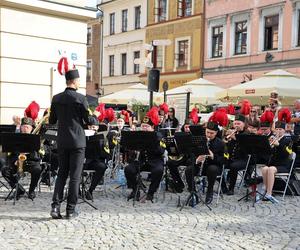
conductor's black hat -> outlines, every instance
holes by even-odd
[[[79,71],[77,69],[74,69],[70,70],[65,73],[65,77],[67,81],[69,80],[73,80],[79,78]]]

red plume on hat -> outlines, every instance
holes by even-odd
[[[283,108],[279,110],[278,115],[278,120],[282,122],[289,123],[291,120],[291,113],[289,109],[287,108]]]
[[[106,118],[106,114],[105,105],[104,103],[100,103],[96,108],[95,110],[99,112],[101,114],[98,116],[98,120],[101,122]]]
[[[34,101],[32,101],[29,106],[25,109],[24,116],[27,117],[32,118],[30,119],[35,120],[38,116],[38,115],[40,108],[39,104],[38,104]]]
[[[152,107],[147,113],[147,115],[154,125],[156,126],[158,125],[160,120],[159,117],[159,109],[156,107]]]
[[[109,122],[111,122],[115,120],[115,113],[113,109],[112,108],[108,108],[110,109],[107,109],[105,113],[106,113],[106,118],[107,118]]]
[[[69,65],[67,57],[63,57],[59,60],[58,65],[58,67],[57,67],[59,74],[64,75],[65,75],[65,73],[69,71]]]
[[[250,101],[246,99],[245,99],[240,103],[241,107],[240,114],[244,114],[242,115],[246,116],[250,114],[251,107],[252,105]]]
[[[228,125],[229,121],[227,114],[227,110],[224,108],[220,108],[216,110],[209,119],[209,121],[215,122],[216,123],[220,126],[225,127]]]
[[[168,105],[166,103],[162,103],[164,104],[159,105],[159,109],[164,111],[165,114],[168,113],[169,109]]]
[[[189,118],[194,122],[192,123],[197,124],[199,121],[198,113],[198,109],[197,108],[193,108],[191,112],[190,113]]]
[[[129,112],[125,111],[127,110],[123,110],[122,109],[121,114],[124,118],[124,120],[127,124],[129,122],[129,118],[130,116]]]
[[[274,117],[274,115],[272,111],[271,110],[267,110],[261,115],[260,120],[263,124],[264,123],[266,122],[273,123]]]
[[[233,104],[229,104],[227,108],[227,113],[231,115],[235,115],[235,108]]]

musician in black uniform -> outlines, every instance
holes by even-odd
[[[90,186],[86,194],[86,199],[89,200],[93,200],[93,192],[98,184],[99,184],[104,175],[105,171],[107,168],[105,161],[109,156],[109,148],[105,147],[104,143],[98,146],[102,147],[101,148],[101,152],[99,156],[91,158],[86,158],[85,164],[84,165],[84,169],[87,170],[95,170],[95,172],[93,175]],[[94,131],[96,135],[99,128],[99,122],[97,118],[96,117],[92,117],[91,119],[90,117],[90,125],[88,125],[88,129]]]
[[[191,193],[191,191],[196,188],[192,186],[194,176],[199,174],[202,161],[204,162],[203,166],[202,175],[207,175],[208,185],[205,202],[209,205],[213,199],[213,189],[214,185],[217,175],[221,174],[222,170],[222,166],[224,162],[224,145],[223,141],[216,136],[219,130],[218,124],[214,122],[207,122],[207,126],[205,131],[208,142],[209,154],[208,156],[202,155],[197,156],[196,160],[196,164],[192,164],[186,168],[185,174],[186,176],[186,180],[188,185],[188,189]]]
[[[36,197],[35,193],[35,189],[37,186],[40,176],[41,172],[40,159],[41,161],[40,152],[33,152],[25,154],[27,158],[23,164],[23,171],[31,173],[31,180],[28,195],[29,199],[33,199]],[[18,171],[17,167],[18,157],[21,152],[13,152],[8,159],[9,163],[8,166],[3,167],[2,172],[3,177],[6,179],[11,187],[14,188],[17,182],[19,177],[17,173]],[[20,133],[24,133],[29,134],[32,132],[34,123],[32,119],[28,117],[24,117],[21,121]],[[18,189],[17,198],[18,198],[25,193],[25,190],[21,188]]]
[[[79,73],[77,69],[66,71],[65,75],[67,87],[64,92],[59,93],[53,97],[51,105],[49,121],[50,124],[54,124],[58,123],[57,146],[58,146],[59,168],[58,175],[56,180],[52,203],[51,215],[53,219],[58,219],[62,218],[60,211],[60,206],[63,199],[64,187],[69,174],[70,176],[66,210],[66,218],[69,219],[78,216],[78,213],[75,209],[77,203],[80,181],[85,155],[86,140],[84,130],[84,123],[89,123],[89,115],[88,104],[85,96],[76,92],[80,86],[79,77]]]
[[[229,180],[229,189],[227,193],[227,195],[233,195],[234,193],[234,189],[237,179],[238,171],[245,169],[247,164],[248,156],[248,155],[241,151],[240,145],[236,139],[236,135],[246,133],[245,129],[245,125],[246,119],[244,115],[240,114],[236,115],[235,120],[233,123],[233,127],[235,132],[231,133],[231,134],[230,138],[227,138],[228,142],[227,141],[227,146],[229,157],[228,163],[227,166],[230,170],[228,174]],[[247,173],[248,173],[246,177],[249,178],[251,173],[251,167],[248,167]]]
[[[270,144],[272,148],[272,153],[268,164],[262,168],[263,183],[264,183],[266,190],[265,198],[270,201],[274,203],[278,203],[278,200],[273,197],[272,194],[275,178],[275,173],[289,173],[291,165],[289,156],[292,154],[292,141],[290,137],[285,136],[285,128],[286,124],[279,121],[275,123],[275,136],[270,137]]]
[[[168,158],[167,165],[170,172],[170,174],[172,178],[175,191],[179,193],[183,192],[184,187],[184,183],[179,173],[178,167],[181,166],[186,166],[191,165],[191,160],[190,162],[191,157],[188,155],[179,155],[178,158],[173,158],[169,156]],[[186,119],[184,124],[181,129],[181,131],[186,133],[190,133],[190,129],[189,128],[192,123],[193,122],[189,119]]]
[[[147,195],[146,200],[153,200],[153,196],[155,192],[156,192],[158,188],[163,175],[164,167],[163,155],[165,150],[163,145],[158,145],[157,149],[153,151],[149,151],[141,152],[139,160],[141,163],[141,171],[151,171],[151,183]],[[131,161],[125,168],[125,175],[127,180],[127,184],[128,188],[132,188],[133,190],[129,196],[128,195],[128,200],[134,198],[135,193],[137,185],[138,163],[137,161]],[[154,131],[154,125],[150,116],[150,118],[146,116],[143,121],[141,127],[143,131]],[[157,136],[159,141],[163,138],[158,131]],[[137,198],[139,199],[139,193]]]

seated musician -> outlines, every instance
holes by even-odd
[[[99,184],[104,175],[105,171],[107,168],[105,161],[109,156],[109,150],[107,146],[107,148],[103,145],[102,149],[102,153],[98,157],[93,159],[91,158],[87,158],[84,165],[84,170],[95,170],[95,172],[93,175],[90,186],[86,194],[86,199],[91,200],[93,200],[93,192],[98,184]],[[94,131],[96,135],[99,128],[99,122],[97,118],[95,117],[91,117],[90,120],[90,125],[88,125],[88,129]]]
[[[234,129],[226,140],[227,140],[227,147],[229,155],[228,163],[227,167],[229,168],[228,178],[229,176],[229,189],[227,193],[227,195],[233,195],[234,193],[234,188],[237,180],[238,172],[239,171],[245,169],[247,164],[248,156],[248,155],[241,151],[240,145],[236,139],[236,135],[246,133],[245,129],[246,123],[246,119],[244,115],[240,114],[239,114],[235,116],[235,120],[233,123],[233,129]],[[249,166],[248,169],[246,177],[249,178],[251,174],[251,169]]]
[[[278,203],[278,200],[272,196],[272,192],[274,184],[275,178],[275,173],[288,173],[291,166],[289,157],[292,152],[291,145],[292,147],[292,142],[290,137],[285,136],[285,129],[286,123],[279,121],[275,122],[275,135],[270,138],[270,144],[272,148],[272,152],[271,157],[268,164],[262,168],[263,183],[266,189],[265,199],[270,201],[273,203]]]
[[[141,152],[139,160],[141,162],[141,166],[140,171],[147,171],[151,172],[151,181],[150,186],[147,193],[146,200],[152,201],[154,194],[157,190],[159,186],[161,179],[163,175],[164,167],[163,155],[165,150],[163,144],[157,146],[157,148],[153,151],[149,151]],[[125,175],[127,180],[127,184],[128,188],[132,188],[132,193],[128,196],[128,200],[134,198],[136,191],[137,186],[138,162],[136,161],[130,160],[128,165],[125,168]],[[141,125],[141,129],[144,131],[154,131],[154,126],[158,124],[159,119],[158,115],[158,111],[154,106],[147,114],[144,119]],[[159,141],[163,138],[160,133],[156,133]],[[139,198],[140,194],[138,193],[137,201]]]
[[[167,163],[168,168],[170,172],[170,174],[172,178],[175,191],[179,193],[183,192],[184,186],[184,182],[183,182],[179,173],[178,167],[181,166],[187,166],[191,164],[190,160],[190,156],[186,155],[181,155],[183,156],[179,156],[179,158],[173,158],[169,156]],[[193,122],[189,119],[186,119],[184,125],[183,125],[181,130],[186,133],[190,133],[190,129],[189,128],[192,123]]]
[[[27,153],[25,154],[27,158],[23,164],[23,171],[31,173],[31,179],[28,196],[30,199],[34,199],[36,197],[35,190],[37,186],[40,177],[41,171],[40,160],[41,160],[39,152],[33,152],[31,153]],[[9,166],[3,167],[2,172],[3,177],[6,179],[11,187],[14,188],[19,178],[17,173],[18,171],[17,164],[18,166],[18,157],[21,152],[13,152],[9,157]],[[30,134],[33,129],[33,120],[28,117],[24,117],[21,121],[20,133]],[[25,193],[25,190],[21,188],[18,189],[17,198],[18,198]]]
[[[207,176],[208,186],[206,194],[206,198],[205,200],[206,204],[210,204],[213,200],[213,189],[216,179],[217,175],[221,174],[222,170],[222,166],[224,162],[224,143],[217,136],[218,130],[219,132],[219,127],[217,123],[213,121],[209,121],[206,128],[205,132],[208,143],[209,152],[209,156],[203,155],[197,156],[196,160],[196,164],[193,163],[187,167],[185,173],[189,191],[195,190],[195,186],[193,180],[194,176],[199,174],[202,163],[203,161],[204,163],[202,171],[202,175]]]

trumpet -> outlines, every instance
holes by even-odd
[[[231,139],[231,137],[237,133],[237,129],[234,129],[231,133],[226,136],[225,136],[224,140],[225,142],[229,142]]]
[[[273,148],[275,145],[275,143],[280,141],[284,136],[285,135],[279,136],[276,135],[275,137],[274,135],[269,138],[271,148]]]
[[[27,157],[26,155],[21,153],[20,155],[19,153],[17,164],[17,171],[19,175],[23,175],[24,171],[23,167],[24,165],[24,161],[26,161]]]

